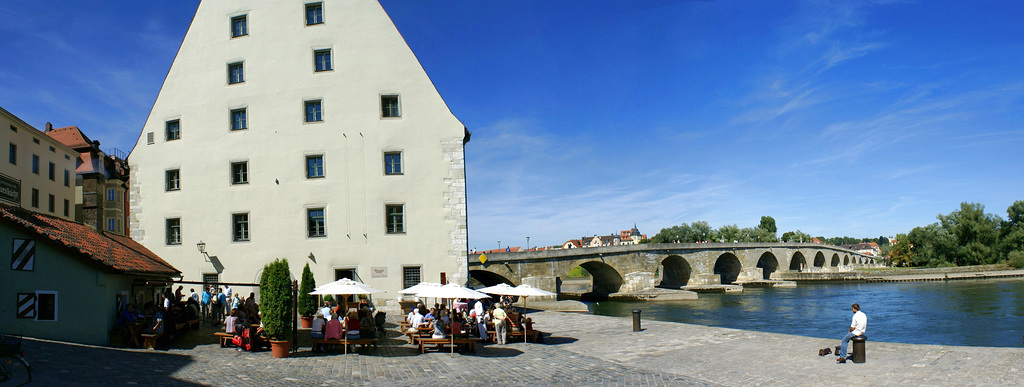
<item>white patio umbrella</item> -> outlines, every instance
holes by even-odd
[[[506,283],[500,283],[493,286],[487,287],[480,289],[476,289],[479,291],[485,293],[499,295],[512,295],[509,293],[514,287]]]
[[[416,295],[420,297],[427,297],[449,299],[464,298],[473,299],[487,298],[491,296],[480,292],[457,284],[453,283],[441,286],[429,286],[425,287]],[[451,353],[454,354],[454,331],[451,336],[452,346]]]
[[[415,295],[423,289],[427,287],[439,287],[443,285],[437,283],[421,282],[421,283],[405,289],[398,291],[399,294],[411,294]]]
[[[343,278],[336,281],[317,287],[314,291],[309,293],[312,295],[361,295],[365,295],[384,292],[383,290],[376,289],[362,283],[347,278]],[[344,345],[346,355],[347,353],[348,345]]]
[[[510,295],[520,296],[523,297],[523,301],[524,305],[523,309],[523,313],[525,316],[526,308],[526,298],[529,296],[552,296],[557,294],[540,289],[539,289],[527,284],[522,284],[510,290]],[[524,323],[524,343],[527,342],[526,328]]]

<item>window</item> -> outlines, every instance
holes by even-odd
[[[40,161],[38,156],[33,154],[32,159],[32,173],[39,175],[39,163]]]
[[[53,146],[49,146],[49,150],[51,153],[55,153],[55,148]]]
[[[247,15],[240,15],[242,16],[231,17],[231,34],[232,38],[237,37],[248,35],[247,28]]]
[[[212,284],[219,283],[219,274],[215,273],[204,273],[202,276],[204,285],[204,289],[208,289],[209,288],[209,284]]]
[[[314,57],[315,71],[318,72],[334,70],[333,69],[331,57],[331,49],[325,49],[321,50],[314,50]]]
[[[154,138],[154,133],[152,132],[148,132],[147,135],[147,144],[153,144],[155,143]]]
[[[249,241],[249,220],[248,213],[242,213],[240,214],[232,214],[232,219],[233,241]]]
[[[397,175],[402,174],[401,156],[401,152],[384,152],[384,170],[386,175]]]
[[[58,321],[57,304],[57,297],[58,293],[55,291],[36,291],[36,321]]]
[[[70,181],[70,175],[69,170],[67,170],[65,169],[63,174],[64,186],[69,187]]]
[[[244,71],[243,62],[237,62],[235,63],[228,64],[228,84],[234,84],[241,83],[245,81],[244,76]]]
[[[308,227],[307,233],[308,237],[326,237],[324,209],[322,208],[307,209]]]
[[[403,269],[403,282],[404,288],[408,288],[416,285],[421,282],[421,267],[417,266],[404,266]]]
[[[180,190],[180,170],[175,169],[173,170],[167,170],[165,173],[165,191],[173,191]]]
[[[55,212],[55,196],[49,193],[48,198],[48,210],[51,214]]]
[[[63,202],[63,215],[66,217],[71,215],[69,215],[70,211],[70,203],[68,199],[64,199]]]
[[[403,233],[405,232],[404,227],[404,205],[385,205],[386,213],[386,231],[388,234]]]
[[[399,106],[399,95],[382,95],[381,98],[382,113],[382,117],[387,118],[394,118],[401,117]]]
[[[17,128],[13,125],[10,125],[9,127],[11,131],[16,132],[17,132]]]
[[[107,231],[116,232],[116,223],[114,218],[111,218],[107,219]]]
[[[314,100],[310,101],[305,101],[305,122],[317,122],[322,121],[322,100]]]
[[[49,161],[48,166],[48,177],[51,181],[55,181],[55,171],[56,167],[54,163]]]
[[[39,208],[39,190],[34,188],[33,188],[31,192],[32,193],[31,200],[31,206],[35,208]]]
[[[324,169],[324,161],[322,155],[316,155],[312,156],[306,156],[307,178],[321,178],[325,176]]]
[[[306,4],[306,25],[324,24],[323,7],[323,3],[321,2],[316,3]]]
[[[166,220],[166,245],[181,245],[181,239],[180,218],[170,218]]]
[[[11,143],[9,145],[9,160],[10,164],[15,165],[17,165],[17,147],[15,144]]]
[[[239,109],[235,109],[230,111],[231,126],[231,130],[240,130],[247,129],[247,108],[241,108]]]
[[[168,141],[181,139],[180,126],[180,120],[172,120],[165,123],[165,139]]]
[[[37,138],[33,138],[33,142],[36,144],[40,144],[40,140]]]
[[[247,161],[242,162],[235,162],[230,164],[231,170],[231,184],[248,184],[248,174]]]
[[[115,190],[113,189],[108,189],[107,192],[107,201],[114,201],[116,196],[115,194]]]

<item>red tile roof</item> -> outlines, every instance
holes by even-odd
[[[55,128],[45,133],[60,142],[76,150],[80,148],[91,146],[92,142],[77,126],[67,126],[69,127]]]
[[[140,244],[127,237],[98,231],[86,225],[14,207],[0,203],[0,221],[10,224],[29,233],[39,235],[41,240],[57,246],[62,246],[73,255],[93,264],[99,265],[110,271],[132,274],[172,277],[179,277],[181,272]]]

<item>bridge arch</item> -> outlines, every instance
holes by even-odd
[[[500,274],[485,270],[469,270],[470,279],[474,279],[487,287],[496,285],[500,283],[505,283],[516,287],[515,283],[504,276]]]
[[[849,265],[850,263],[850,259],[849,255],[844,255],[844,258],[843,265]]]
[[[792,271],[800,271],[806,264],[803,254],[798,251],[793,254],[793,256],[790,261],[789,270]]]
[[[671,255],[661,261],[661,271],[662,275],[661,282],[656,286],[666,288],[678,288],[687,285],[692,271],[690,264],[682,257],[678,255]]]
[[[763,275],[763,279],[767,280],[770,279],[772,273],[776,272],[779,268],[779,264],[777,259],[772,252],[766,252],[761,255],[755,267],[761,268]]]
[[[831,261],[831,266],[834,267],[838,267],[840,263],[840,259],[838,253],[833,253],[833,255]]]
[[[591,291],[594,293],[609,294],[618,292],[624,282],[622,275],[613,267],[604,262],[596,261],[587,261],[574,266],[579,266],[591,274]]]
[[[716,261],[714,267],[714,274],[720,275],[721,284],[732,284],[738,279],[742,266],[738,258],[733,253],[723,253]]]
[[[815,253],[814,263],[814,267],[824,267],[825,263],[825,258],[824,254],[820,251],[819,251]]]

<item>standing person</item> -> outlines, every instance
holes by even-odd
[[[209,315],[210,310],[211,294],[209,288],[204,288],[200,300],[202,319],[205,321],[209,321],[210,316]]]
[[[848,357],[847,350],[849,340],[854,337],[863,335],[865,333],[867,324],[867,317],[860,309],[859,304],[855,303],[851,307],[854,314],[852,320],[851,325],[848,332],[841,341],[841,348],[839,356],[836,361],[839,363],[845,363]]]
[[[224,289],[220,289],[218,296],[218,300],[220,305],[219,312],[221,316],[225,316],[230,312],[230,308],[229,301]]]
[[[174,294],[174,298],[172,304],[177,304],[182,302],[182,298],[184,297],[183,292],[183,285],[179,285],[177,289]]]
[[[197,304],[200,302],[200,298],[198,293],[196,292],[194,288],[190,288],[190,293],[189,297],[194,300]]]
[[[473,313],[475,316],[477,327],[478,334],[479,338],[486,341],[488,337],[485,315],[486,315],[482,300],[477,300],[474,306]]]
[[[498,344],[502,345],[506,344],[506,330],[507,326],[506,324],[507,316],[500,303],[495,305],[492,313],[496,334]]]

